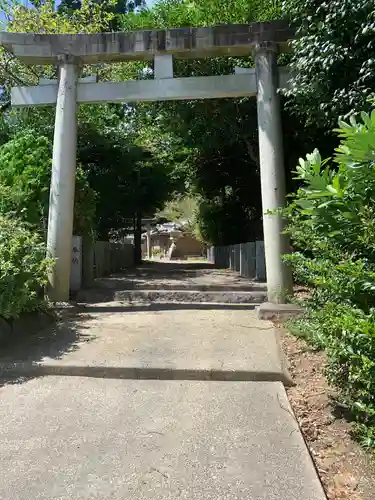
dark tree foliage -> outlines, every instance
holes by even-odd
[[[95,192],[96,215],[93,228],[102,239],[107,239],[112,231],[127,228],[133,225],[129,221],[137,211],[146,216],[153,215],[172,195],[180,180],[173,175],[173,165],[154,155],[148,149],[137,144],[137,137],[135,132],[124,127],[124,111],[122,106],[116,105],[88,106],[80,106],[78,130],[77,161],[83,171],[91,189]],[[51,144],[53,139],[53,111],[47,108],[21,110],[2,115],[0,121],[0,146],[18,136],[21,130],[32,135],[43,137]],[[50,150],[46,155],[46,161],[51,160],[52,154]]]
[[[89,184],[97,194],[97,212],[96,228],[100,239],[108,239],[111,232],[132,226],[132,218],[135,213],[152,214],[168,200],[173,191],[173,180],[165,166],[147,150],[137,145],[129,138],[114,135],[111,130],[107,133],[99,130],[94,126],[87,124],[81,125],[78,143],[78,159],[86,173]]]
[[[262,237],[262,217],[256,98],[230,99],[170,102],[137,105],[136,109],[143,126],[152,129],[152,133],[164,137],[167,133],[173,142],[180,144],[180,149],[172,153],[174,160],[185,172],[190,195],[198,197],[199,211],[198,219],[200,232],[206,241],[215,244],[238,243]],[[131,15],[123,17],[124,29],[145,28],[159,28],[167,26],[203,25],[230,22],[249,22],[281,17],[280,2],[268,1],[251,1],[219,0],[214,3],[204,0],[198,0],[193,4],[180,0],[165,0],[157,3],[154,8],[137,16]],[[282,117],[284,137],[286,171],[288,179],[288,187],[292,187],[291,173],[299,157],[304,155],[318,142],[315,128],[305,129],[301,118],[285,110],[282,102]],[[201,60],[176,60],[174,66],[175,77],[233,74],[235,66],[252,67],[254,63],[250,55],[242,58],[208,58]],[[331,144],[327,145],[329,152]]]
[[[293,53],[290,66],[293,76],[291,89],[287,92],[288,105],[292,112],[302,117],[307,124],[327,130],[337,125],[338,116],[345,117],[358,109],[367,110],[372,106],[367,99],[374,94],[375,84],[375,3],[371,0],[285,0],[283,6],[285,13],[297,27],[297,39],[292,43]]]
[[[74,11],[80,9],[82,5],[80,0],[62,0],[57,9],[59,13],[67,13],[71,15]]]

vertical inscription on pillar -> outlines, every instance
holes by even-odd
[[[79,236],[72,236],[72,263],[71,267],[70,288],[70,292],[77,292],[81,288],[82,278],[82,238]]]

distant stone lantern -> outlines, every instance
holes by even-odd
[[[168,255],[168,259],[171,260],[176,250],[176,242],[182,235],[183,234],[182,231],[178,230],[173,230],[170,232],[170,236],[171,244],[169,248]]]

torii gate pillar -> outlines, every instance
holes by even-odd
[[[47,255],[57,261],[50,273],[49,278],[48,296],[53,301],[69,301],[69,296],[71,265],[71,256],[74,212],[74,201],[76,165],[77,129],[77,74],[78,70],[72,58],[64,56],[60,60],[54,135],[52,170],[50,192],[47,246]]]
[[[281,113],[279,96],[277,90],[279,86],[279,74],[277,66],[277,45],[264,43],[256,46],[253,52],[256,66],[257,86],[257,103],[260,165],[263,218],[263,226],[268,297],[269,302],[278,303],[285,303],[285,297],[292,291],[292,280],[291,269],[283,263],[282,256],[290,251],[289,239],[287,235],[283,233],[284,228],[282,216],[269,213],[285,205],[285,180],[284,157],[282,138]]]

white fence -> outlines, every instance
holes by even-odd
[[[130,267],[134,264],[134,247],[132,244],[124,243],[115,243],[98,241],[94,243],[94,278],[98,278],[119,272],[123,269]]]
[[[266,273],[264,249],[264,241],[256,241],[233,245],[212,247],[208,249],[208,260],[213,263],[219,268],[228,268],[239,272],[241,276],[262,281],[266,281]]]
[[[73,236],[72,262],[71,279],[71,292],[77,292],[83,285],[87,285],[95,279],[119,272],[126,268],[133,266],[134,262],[134,246],[129,243],[115,243],[100,241],[87,241],[78,236]]]

